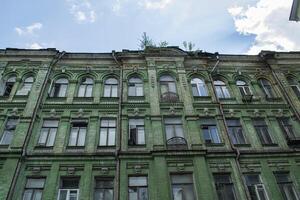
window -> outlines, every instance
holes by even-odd
[[[96,178],[95,185],[95,187],[94,200],[113,200],[114,194],[114,183],[112,178]]]
[[[33,77],[29,77],[25,79],[21,88],[17,91],[16,95],[28,95],[31,90],[34,80],[34,78]]]
[[[237,83],[236,84],[239,89],[242,96],[252,95],[252,93],[250,89],[250,88],[245,81],[239,80],[235,82]]]
[[[0,83],[0,96],[8,97],[9,96],[16,81],[16,76],[10,76],[5,82],[4,84],[4,82]]]
[[[116,126],[116,119],[104,118],[102,118],[100,124],[100,131],[99,146],[114,146],[115,144]]]
[[[280,125],[281,129],[287,138],[290,139],[296,138],[292,125],[290,123],[290,119],[286,117],[281,117],[283,118],[278,118],[278,121]]]
[[[12,141],[13,137],[16,127],[17,123],[18,123],[18,119],[12,118],[8,118],[7,122],[6,122],[3,134],[0,141],[0,145],[10,145],[11,141]]]
[[[45,178],[28,178],[26,183],[24,192],[23,196],[23,200],[42,200],[42,194],[44,187],[45,182]]]
[[[239,119],[227,119],[226,122],[228,129],[230,140],[231,140],[233,144],[244,144],[246,143],[245,138],[243,134],[243,130]]]
[[[118,97],[118,80],[114,78],[109,78],[105,80],[104,93],[104,97]]]
[[[201,126],[202,131],[204,139],[206,144],[216,143],[220,143],[221,142],[219,136],[218,130],[215,119],[211,118],[204,118],[200,120]]]
[[[203,80],[198,78],[193,78],[191,81],[192,90],[193,96],[197,97],[198,96],[208,96],[208,94],[205,84]]]
[[[223,81],[219,80],[216,80],[212,83],[214,83],[214,85],[216,92],[218,98],[230,98],[230,94],[228,89],[226,85]]]
[[[290,77],[288,78],[288,82],[290,86],[298,98],[299,96],[300,98],[300,87],[298,81],[297,81],[294,79]]]
[[[56,80],[52,88],[51,89],[50,93],[50,97],[66,97],[66,94],[68,86],[68,80],[65,78],[61,78],[57,80]]]
[[[184,137],[183,132],[183,127],[182,122],[180,118],[167,118],[164,120],[165,126],[166,139],[168,140],[175,137]]]
[[[219,200],[235,200],[236,198],[234,186],[231,180],[231,178],[229,174],[215,174],[213,175],[214,177],[215,185],[218,197]]]
[[[269,81],[265,79],[260,79],[259,82],[262,89],[266,96],[266,98],[274,98],[275,96],[271,85]]]
[[[78,97],[92,97],[93,85],[93,79],[91,78],[82,78],[80,84],[78,92]]]
[[[38,145],[41,146],[52,147],[54,144],[55,139],[58,127],[59,120],[44,120],[40,134],[40,139],[39,137]]]
[[[87,129],[87,122],[79,120],[74,120],[72,123],[71,131],[69,141],[69,146],[84,146],[85,144],[85,140]]]
[[[63,178],[61,181],[60,187],[58,195],[58,200],[78,200],[79,198],[79,178]]]
[[[145,143],[145,136],[144,119],[129,119],[129,139],[128,144],[131,145],[144,145]]]
[[[278,185],[280,189],[282,195],[284,199],[285,200],[299,200],[299,197],[294,187],[292,180],[291,180],[288,172],[285,172],[281,173],[276,173],[274,174]]]
[[[262,144],[273,144],[271,137],[268,131],[268,128],[264,120],[260,118],[256,118],[258,119],[253,119],[253,125],[257,133]]]
[[[267,200],[269,199],[265,190],[264,184],[262,183],[259,175],[257,174],[246,174],[244,176],[248,190],[250,194],[252,200]]]
[[[186,174],[182,175],[171,175],[172,188],[172,192],[173,200],[195,200],[196,198],[194,193],[193,178],[191,174]]]
[[[176,90],[176,85],[174,80],[173,77],[172,77],[168,75],[164,75],[160,77],[160,84],[161,90],[161,94],[170,93],[177,93]]]
[[[147,177],[145,176],[139,176],[137,177],[129,177],[129,183],[128,190],[129,200],[148,200],[148,190]]]
[[[144,96],[143,91],[143,83],[141,79],[137,77],[134,77],[129,79],[128,92],[128,96]]]

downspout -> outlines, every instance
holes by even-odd
[[[225,128],[226,136],[230,144],[231,150],[232,148],[235,153],[236,154],[235,159],[237,166],[238,171],[241,176],[243,174],[241,168],[239,161],[240,157],[240,153],[239,149],[235,147],[231,140],[229,136],[229,131],[227,126],[225,117],[224,112],[223,106],[219,100],[219,99],[217,96],[216,90],[213,83],[212,74],[217,68],[219,63],[220,63],[220,59],[218,54],[215,55],[215,56],[217,60],[212,70],[209,75],[210,82],[212,83],[213,92],[215,97],[216,97],[216,102],[218,105],[221,113],[223,124]],[[241,179],[241,183],[242,181],[243,188],[246,193],[246,195],[247,199],[251,199],[250,195],[246,186],[242,178]]]
[[[123,93],[123,69],[122,65],[118,60],[116,56],[116,52],[114,51],[112,51],[112,56],[114,60],[119,67],[120,68],[119,91],[118,113],[117,124],[117,128],[118,132],[117,137],[117,142],[115,154],[115,157],[117,161],[116,166],[116,178],[115,182],[117,186],[115,191],[116,191],[117,194],[114,195],[114,199],[117,200],[121,199],[120,198],[120,172],[121,162],[119,156],[121,150],[122,134],[122,130],[121,132],[122,127],[121,122],[122,124],[122,118],[121,120],[122,115],[122,111]]]
[[[274,78],[278,84],[280,89],[284,95],[283,95],[286,101],[288,102],[289,108],[291,108],[296,117],[299,122],[300,120],[300,115],[296,108],[295,109],[295,104],[294,106],[293,102],[287,92],[282,84],[282,83],[279,79],[279,78],[275,72],[275,71],[268,62],[267,59],[266,55],[261,54],[259,55],[261,59],[264,63],[271,71],[272,74]],[[272,55],[274,55],[273,53]]]
[[[9,192],[7,198],[9,200],[11,200],[13,195],[14,190],[15,192],[16,182],[20,174],[21,166],[22,162],[25,161],[27,153],[27,146],[28,148],[30,137],[31,139],[32,132],[37,115],[37,112],[42,102],[44,91],[46,86],[53,67],[57,64],[60,59],[64,56],[66,52],[64,51],[60,52],[57,52],[54,57],[51,61],[49,65],[49,70],[48,70],[46,75],[45,80],[42,85],[41,92],[38,97],[37,102],[35,106],[33,111],[33,115],[29,125],[28,131],[27,131],[23,145],[21,157],[18,161],[15,173],[13,178],[12,183],[9,189]]]

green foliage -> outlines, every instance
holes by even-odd
[[[185,50],[188,51],[192,51],[195,46],[195,44],[191,42],[184,41],[183,44]]]
[[[144,50],[146,47],[155,47],[155,45],[151,38],[145,33],[147,32],[143,32],[142,37],[140,40],[140,44],[139,45],[140,49]]]
[[[160,47],[167,47],[169,45],[167,41],[162,41],[157,45]]]

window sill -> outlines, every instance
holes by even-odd
[[[112,149],[117,147],[115,145],[107,146],[99,146],[98,144],[97,149]]]
[[[0,148],[1,148],[5,149],[9,147],[9,144],[0,144]]]
[[[66,101],[67,97],[49,97],[46,99],[52,102],[58,102],[61,101],[59,102]]]
[[[231,97],[227,98],[217,98],[221,101],[235,101],[237,99],[234,97]]]
[[[193,97],[195,102],[202,101],[211,101],[212,100],[211,96],[195,96]]]
[[[234,144],[235,147],[251,147],[251,144]]]
[[[119,97],[101,97],[100,101],[111,102],[118,102],[119,101]]]
[[[204,144],[208,147],[220,147],[225,145],[225,143],[206,143]]]
[[[53,146],[48,146],[39,145],[35,146],[35,149],[53,149]]]
[[[74,97],[73,100],[75,102],[93,102],[94,98],[95,97]]]
[[[146,144],[143,144],[131,145],[128,144],[128,148],[146,148]]]
[[[275,143],[271,143],[273,144],[262,144],[263,147],[277,147],[279,145]]]
[[[145,100],[145,96],[128,96],[128,101],[144,101]]]

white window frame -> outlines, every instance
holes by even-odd
[[[57,200],[60,200],[60,195],[61,191],[65,190],[66,192],[67,190],[67,196],[65,200],[69,200],[70,198],[70,192],[72,191],[76,191],[77,192],[77,196],[76,200],[80,199],[79,198],[79,189],[59,189]]]

